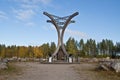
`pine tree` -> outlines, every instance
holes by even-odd
[[[70,37],[66,43],[66,49],[68,53],[69,54],[76,55],[77,49],[76,41],[74,40],[75,39]]]
[[[51,42],[50,49],[50,55],[52,55],[56,49],[56,46],[54,42]]]
[[[41,47],[43,54],[44,59],[45,58],[49,56],[50,52],[50,48],[49,43],[45,43],[47,44],[43,44]]]

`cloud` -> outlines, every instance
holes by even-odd
[[[37,9],[39,7],[37,5],[33,5],[25,4],[21,4],[21,8],[26,9]]]
[[[49,4],[52,0],[38,0],[42,3],[45,4]]]
[[[70,34],[68,35],[76,36],[84,38],[88,38],[88,35],[86,33],[78,31],[67,29],[66,28],[66,33]]]
[[[25,21],[30,20],[35,14],[35,12],[31,9],[25,10],[22,9],[18,10],[14,10],[15,15],[16,13],[16,18],[20,20]]]
[[[49,6],[50,8],[52,0],[12,0],[16,2],[18,7],[23,9],[27,9],[38,10],[39,8],[39,11],[42,7],[46,7]]]
[[[66,33],[70,36],[82,37],[83,38],[88,38],[88,35],[86,33],[74,30],[73,30],[66,28],[65,33]],[[54,26],[52,25],[48,26],[44,26],[44,28],[42,29],[49,30],[56,30]]]
[[[5,12],[1,11],[0,12],[0,20],[7,19],[8,18]]]
[[[27,26],[35,26],[35,24],[34,20],[36,16],[39,16],[37,15],[41,12],[39,11],[45,7],[49,6],[50,5],[52,0],[8,0],[10,1],[14,1],[15,4],[16,2],[16,7],[13,6],[12,9],[14,15],[16,20],[17,21],[26,25]]]
[[[31,26],[35,26],[35,23],[31,22],[29,22],[25,24],[27,25],[25,26],[33,27]]]
[[[47,5],[53,0],[14,0],[14,1],[25,4],[29,4],[33,5],[34,4],[39,4],[37,3]]]
[[[12,1],[16,2],[17,6],[16,9],[12,10],[16,13],[16,16],[17,18],[22,20],[23,19],[28,19],[33,16],[38,14],[36,13],[39,12],[40,8],[42,7],[41,4],[46,6],[50,4],[52,0],[14,0]],[[10,1],[12,0],[8,0]]]
[[[22,23],[26,26],[31,26],[29,27],[34,26],[35,26],[35,21],[34,23],[33,19],[36,14],[35,11],[34,11],[31,9],[22,9],[16,10],[18,9],[13,9],[13,11],[18,22]]]

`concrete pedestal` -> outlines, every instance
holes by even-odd
[[[71,57],[69,57],[69,63],[72,63],[73,62]]]
[[[48,62],[50,62],[51,64],[52,60],[52,56],[51,58],[50,56]]]

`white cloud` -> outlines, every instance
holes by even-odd
[[[34,1],[35,0],[13,0],[16,2],[23,3],[27,4]]]
[[[16,15],[16,18],[20,20],[25,21],[30,20],[35,14],[35,12],[31,9],[26,10],[25,8],[25,10],[21,9],[19,10],[13,10]]]
[[[52,0],[15,0],[13,1],[19,2],[25,4],[33,4],[31,5],[36,4],[40,3],[45,5],[49,4]]]
[[[27,26],[34,26],[35,24],[33,20],[34,20],[35,16],[37,16],[38,12],[39,13],[41,12],[38,10],[42,9],[42,6],[48,6],[51,2],[53,0],[12,0],[18,5],[17,6],[16,8],[13,8],[13,12],[17,20],[23,23]],[[13,1],[11,0],[9,0],[9,1]]]
[[[73,30],[66,28],[65,33],[66,33],[70,36],[82,37],[83,38],[88,38],[88,35],[86,33],[74,30]],[[44,26],[44,28],[42,29],[49,30],[56,30],[54,26],[52,25],[48,26]]]
[[[17,8],[13,10],[17,18],[21,20],[24,20],[32,18],[35,14],[36,16],[39,9],[40,11],[41,5],[42,4],[44,4],[46,6],[50,4],[52,0],[14,0],[17,4],[18,2],[17,6],[19,6]],[[10,0],[10,1],[11,1],[12,0]]]
[[[67,29],[66,28],[66,33],[70,34],[68,35],[76,36],[84,38],[88,38],[88,35],[85,33],[78,31]]]
[[[48,4],[53,0],[38,0],[44,4]]]
[[[26,9],[37,9],[39,7],[37,5],[33,5],[25,4],[21,4],[21,8]]]
[[[31,26],[35,26],[35,23],[31,22],[29,22],[25,24],[27,25],[25,26],[33,27]]]
[[[7,19],[9,17],[7,17],[5,12],[1,11],[0,12],[0,20]]]

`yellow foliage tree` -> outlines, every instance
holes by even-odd
[[[43,57],[43,53],[41,49],[41,47],[34,47],[34,56],[38,58],[39,58]]]

